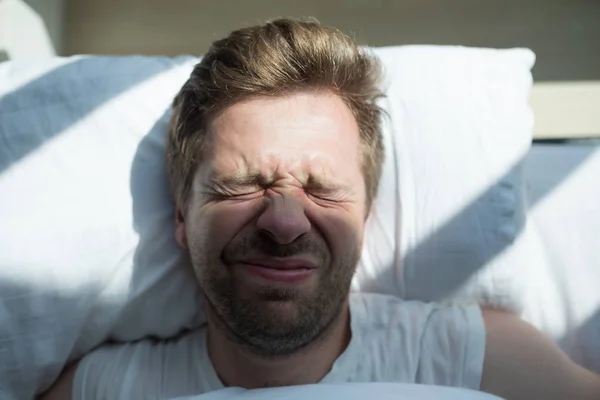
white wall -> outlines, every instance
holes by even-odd
[[[66,0],[22,0],[26,3],[43,19],[45,25],[56,54],[62,54],[64,47],[65,13],[67,4]]]
[[[183,53],[200,54],[206,51],[212,41],[239,27],[258,23],[277,16],[315,16],[323,23],[336,26],[345,31],[353,33],[360,42],[372,45],[390,45],[412,43],[456,44],[497,47],[529,46],[537,53],[538,59],[534,74],[537,80],[567,80],[600,79],[600,0],[308,0],[68,0],[66,48],[67,53],[88,53],[121,54],[137,53],[174,55]]]
[[[0,0],[0,61],[7,59],[27,59],[53,56],[60,53],[63,47],[64,12],[66,4],[64,0]]]

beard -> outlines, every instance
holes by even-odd
[[[349,294],[350,286],[360,255],[359,239],[349,244],[346,251],[337,257],[333,257],[324,238],[316,232],[311,232],[301,236],[289,244],[279,244],[262,231],[255,231],[247,236],[233,239],[221,252],[212,251],[209,234],[189,247],[195,272],[209,308],[209,313],[216,318],[216,326],[234,341],[245,346],[258,355],[270,357],[290,355],[312,343],[323,335],[340,314]],[[308,255],[319,261],[318,266],[314,271],[316,280],[312,285],[290,285],[250,282],[238,273],[234,261],[256,254],[266,257],[275,257],[279,258]]]

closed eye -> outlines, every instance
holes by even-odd
[[[348,199],[343,194],[337,193],[324,193],[316,192],[312,191],[314,192],[307,192],[307,195],[314,200],[321,202],[336,203],[343,202]]]
[[[326,182],[317,178],[317,177],[311,175],[305,187],[305,191],[309,197],[316,201],[330,203],[328,204],[337,203],[343,203],[349,201],[354,197],[354,190],[346,185],[330,181]]]
[[[257,198],[262,197],[264,193],[263,189],[244,193],[226,193],[228,194],[220,193],[211,193],[211,197],[218,201],[233,200],[249,200]]]

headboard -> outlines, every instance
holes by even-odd
[[[565,82],[547,82],[535,83],[532,92],[530,102],[534,112],[535,118],[534,139],[574,139],[600,137],[600,81],[567,81]]]

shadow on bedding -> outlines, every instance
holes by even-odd
[[[153,57],[151,62],[143,62],[132,60],[138,58],[142,60],[146,57],[94,57],[73,58],[71,62],[59,66],[25,84],[17,89],[0,97],[0,174],[12,165],[35,150],[47,141],[54,138],[85,118],[96,109],[137,84],[146,80],[177,65],[176,59]]]

